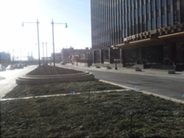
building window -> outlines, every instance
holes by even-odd
[[[164,15],[165,13],[165,7],[162,7],[161,10],[161,14]]]
[[[151,20],[148,20],[148,30],[151,30]]]
[[[157,17],[157,28],[160,28],[161,26],[161,22],[160,17]]]
[[[167,5],[167,11],[168,13],[171,12],[171,7],[168,3]]]
[[[180,23],[180,0],[174,0],[173,9],[174,7],[174,24],[176,24]]]
[[[168,25],[173,25],[173,15],[170,11],[170,13],[168,13]]]
[[[160,0],[156,0],[156,8],[157,10],[160,9]]]
[[[164,15],[162,15],[162,27],[166,26],[166,16]]]
[[[155,19],[154,18],[150,21],[152,21],[151,26],[152,24],[152,28],[150,29],[154,30],[155,28]]]

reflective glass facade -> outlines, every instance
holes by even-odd
[[[175,43],[174,41],[167,43],[163,42],[156,45],[150,45],[146,47],[143,45],[136,46],[132,48],[128,49],[120,49],[120,52],[111,48],[112,45],[127,44],[141,40],[148,39],[157,38],[164,35],[172,34],[184,31],[184,0],[91,0],[91,20],[92,42],[92,46],[94,53],[94,63],[104,63],[104,61],[108,61],[113,64],[114,59],[119,59],[120,63],[129,62],[134,62],[142,60],[146,62],[153,63],[162,63],[167,59],[172,62],[176,62],[184,64],[184,54],[180,53],[184,50],[184,41],[180,42],[181,38],[182,39],[180,35],[180,40],[176,38],[177,42]]]
[[[112,45],[122,43],[124,42],[124,38],[143,32],[158,29],[162,27],[172,26],[172,25],[184,23],[184,0],[91,0],[91,12],[92,34],[92,48],[98,47],[96,48],[103,47],[109,47]]]

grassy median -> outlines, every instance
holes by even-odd
[[[60,83],[51,84],[37,85],[19,85],[17,86],[4,97],[2,98],[15,98],[19,97],[36,96],[44,95],[61,94],[65,94],[70,93],[74,91],[75,91],[75,93],[79,92],[83,92],[96,91],[106,90],[123,89],[120,87],[104,83],[97,80],[93,81],[78,82]]]
[[[52,66],[39,66],[39,67],[32,71],[27,74],[30,75],[49,75],[64,74],[69,74],[80,73],[83,71],[79,71],[71,69],[67,69],[55,66],[56,67]]]
[[[1,113],[1,120],[0,124],[1,132],[1,137],[60,137],[64,138],[68,137],[73,138],[106,138],[147,137],[184,137],[184,104],[181,104],[166,100],[150,95],[146,95],[136,91],[128,91],[116,92],[88,93],[94,91],[98,91],[119,89],[123,88],[94,80],[96,81],[61,83],[41,85],[19,85],[6,95],[4,98],[11,98],[31,96],[34,98],[25,100],[19,99],[8,101],[0,101]],[[74,93],[81,92],[80,96],[75,94],[65,96],[41,98],[35,98],[34,96],[70,93],[74,91]],[[38,69],[34,74],[39,73]]]
[[[1,136],[4,137],[58,137],[91,137],[95,138],[100,137],[108,138],[109,137],[128,137],[132,136],[143,137],[182,137],[184,134],[184,105],[161,99],[154,96],[150,96],[134,91],[127,91],[125,92],[99,93],[90,95],[86,94],[49,98],[40,98],[36,99],[7,101],[1,102]],[[132,117],[132,123],[130,122]]]

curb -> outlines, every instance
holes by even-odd
[[[77,95],[86,94],[91,93],[89,94],[101,93],[105,93],[116,92],[120,92],[128,90],[126,89],[115,89],[113,90],[109,90],[95,91],[90,91],[85,93],[85,92],[70,93],[56,94],[51,95],[47,95],[33,96],[24,97],[10,98],[4,98],[0,99],[0,103],[2,101],[7,101],[20,100],[24,100],[38,98],[47,98],[52,97],[67,96],[73,96]]]
[[[182,100],[181,100],[174,98],[169,97],[157,94],[154,94],[154,93],[143,90],[139,90],[141,91],[137,90],[140,92],[147,95],[153,95],[160,98],[171,101],[176,102],[182,104],[184,104],[184,101]],[[113,85],[121,87],[129,90],[133,90],[136,91],[134,88],[123,85],[118,84],[110,82],[111,81],[100,80],[99,81]]]
[[[173,77],[184,78],[184,73],[182,72],[176,72],[176,74],[168,74],[167,71],[159,71],[162,73],[157,73],[157,71],[153,71],[149,70],[146,71],[144,70],[140,72],[138,72],[133,69],[121,69],[117,70],[113,69],[107,69],[103,67],[99,68],[93,67],[93,66],[89,68],[80,66],[65,65],[67,66],[63,67],[65,66],[61,66],[61,67],[73,69],[77,70],[81,70],[80,71],[85,69],[94,70],[109,72],[119,73],[134,74],[140,75],[155,76],[155,75],[158,76],[169,77]]]
[[[64,74],[60,75],[62,74],[50,75],[25,75],[17,78],[16,81],[17,84],[25,84],[30,85],[45,84],[56,83],[69,82],[84,81],[88,81],[93,80],[95,79],[93,74],[89,72],[86,71],[86,72],[70,74]]]

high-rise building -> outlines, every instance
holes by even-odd
[[[93,58],[93,62],[102,64],[106,62],[111,63],[118,61],[122,66],[126,66],[136,64],[144,64],[146,68],[148,66],[152,67],[157,66],[162,67],[162,65],[171,65],[184,66],[184,0],[91,0],[91,21]]]

